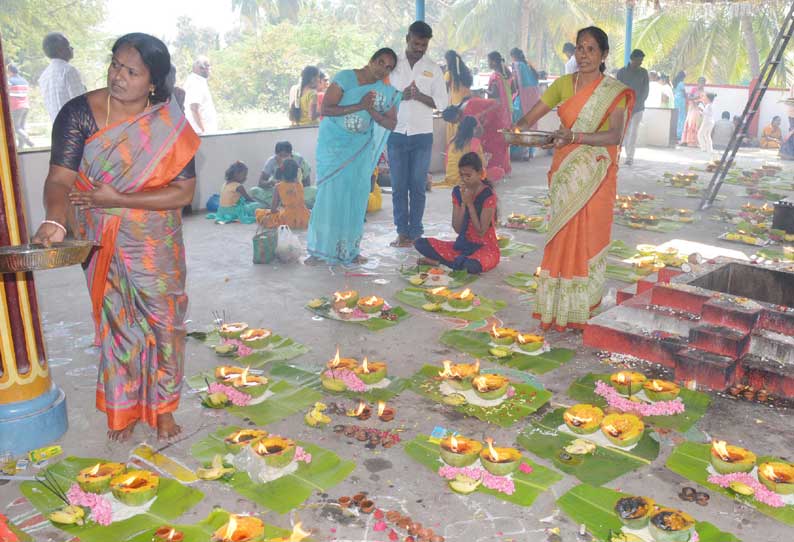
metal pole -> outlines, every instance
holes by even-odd
[[[425,0],[416,0],[415,4],[416,6],[416,21],[424,21],[425,17]]]
[[[632,49],[633,16],[634,14],[634,0],[627,0],[626,5],[626,24],[625,29],[624,52],[624,66],[630,62],[630,56]]]

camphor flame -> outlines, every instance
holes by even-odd
[[[487,442],[488,446],[490,459],[494,462],[498,462],[500,459],[500,457],[498,453],[493,446],[493,439],[489,437],[484,440]]]
[[[430,289],[430,293],[434,295],[439,295],[443,293],[446,289],[446,287],[442,286]]]
[[[567,412],[564,416],[569,423],[575,427],[579,427],[593,420],[591,417],[581,417],[568,413]]]
[[[622,432],[616,427],[612,425],[606,425],[605,427],[604,425],[604,430],[609,434],[614,437],[618,437],[620,436]]]
[[[238,432],[239,433],[236,433],[232,439],[233,442],[235,443],[239,443],[242,436],[242,433]]]
[[[340,352],[339,347],[337,347],[335,355],[331,363],[331,367],[333,368],[337,368],[340,364],[341,360],[340,359]]]
[[[480,375],[474,378],[472,382],[477,388],[481,392],[485,392],[489,391],[489,386],[488,388],[487,380],[485,376]]]
[[[368,365],[368,361],[367,357],[365,357],[362,364],[362,369],[363,373],[367,374],[371,373],[370,372]]]
[[[714,440],[712,444],[713,449],[722,460],[728,462],[732,461],[732,457],[728,451],[726,441],[722,440]]]
[[[471,290],[469,288],[465,288],[459,295],[460,299],[464,299],[468,298],[471,294]]]
[[[439,371],[439,376],[445,378],[452,378],[456,376],[451,369],[452,362],[449,360],[443,360],[443,371]]]
[[[293,530],[289,537],[288,542],[300,542],[304,539],[310,536],[311,532],[308,532],[302,529],[302,522],[297,522],[293,528]]]
[[[629,382],[629,380],[626,374],[627,373],[619,372],[616,378],[617,382],[621,384],[625,384]]]
[[[450,435],[450,450],[455,453],[459,453],[459,444],[457,440],[454,435]]]
[[[659,380],[655,379],[651,381],[650,387],[655,391],[663,391],[665,387],[661,385]]]
[[[501,334],[497,328],[496,324],[494,323],[492,327],[491,333],[494,338],[500,338],[501,336]]]
[[[365,410],[367,406],[365,402],[361,401],[360,401],[358,406],[355,412],[355,416],[360,416]]]
[[[125,486],[130,486],[135,482],[137,478],[135,474],[132,474],[123,481],[120,485]]]
[[[268,455],[271,453],[264,442],[260,441],[257,445],[257,447],[256,452],[260,455]]]
[[[362,300],[362,304],[369,306],[373,306],[377,304],[379,300],[378,297],[373,295]]]
[[[762,470],[762,475],[767,479],[773,482],[780,483],[785,481],[785,479],[779,475],[771,464],[765,464]]]
[[[167,539],[169,541],[173,541],[175,537],[176,533],[176,532],[175,528],[171,528],[168,534]]]
[[[233,515],[229,515],[229,521],[228,521],[226,530],[224,533],[223,538],[223,542],[232,541],[237,528],[237,516]]]
[[[383,415],[384,412],[386,407],[386,403],[383,401],[378,401],[377,413],[379,417]]]
[[[337,301],[343,301],[351,298],[353,294],[351,291],[339,292],[338,291],[333,293],[336,302]]]
[[[97,476],[99,472],[101,464],[97,463],[94,467],[90,469],[87,473],[88,476]]]
[[[247,378],[250,367],[251,366],[247,366],[243,371],[240,376],[239,382],[241,386],[246,386],[248,383]]]

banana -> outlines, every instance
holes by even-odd
[[[325,425],[331,422],[331,418],[323,413],[328,407],[324,404],[319,402],[315,404],[313,409],[305,414],[304,419],[306,424],[312,427],[316,427],[319,425]]]
[[[220,454],[216,454],[213,458],[211,466],[208,468],[200,468],[196,470],[196,476],[203,480],[216,480],[227,474],[233,473],[236,469],[224,467],[222,457]]]
[[[84,521],[85,511],[82,507],[74,505],[69,505],[49,514],[48,517],[52,522],[65,525],[72,524],[83,525]]]

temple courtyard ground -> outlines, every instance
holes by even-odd
[[[413,265],[416,255],[412,250],[389,248],[393,233],[389,195],[384,196],[384,209],[368,217],[362,251],[371,259],[363,268],[309,267],[299,264],[252,265],[252,225],[217,225],[198,214],[186,217],[184,228],[188,263],[189,329],[203,331],[212,325],[214,311],[225,311],[228,320],[269,328],[312,348],[292,363],[317,368],[331,357],[338,344],[346,356],[388,361],[390,375],[408,378],[426,364],[448,359],[468,361],[468,356],[439,343],[440,335],[461,324],[408,306],[409,319],[381,332],[370,332],[360,326],[317,318],[305,308],[307,301],[348,287],[389,300],[407,284],[398,274],[400,267]],[[337,497],[366,491],[380,509],[400,511],[443,535],[448,542],[554,540],[556,527],[562,540],[578,540],[579,526],[559,510],[555,500],[580,482],[569,474],[541,495],[529,509],[478,492],[464,497],[450,492],[445,482],[405,454],[401,446],[370,450],[346,436],[305,426],[300,413],[268,426],[268,431],[315,443],[357,463],[349,478],[326,493],[313,493],[304,506],[285,515],[265,512],[218,482],[200,482],[195,486],[206,494],[204,500],[179,520],[179,524],[200,521],[216,505],[235,512],[262,512],[266,522],[288,528],[298,519],[315,531],[314,540],[370,542],[388,540],[387,532],[375,532],[373,516],[347,513],[335,504]],[[186,387],[176,416],[185,438],[167,446],[157,442],[150,428],[137,427],[132,442],[120,444],[106,441],[104,416],[93,407],[98,352],[93,347],[88,294],[79,267],[39,273],[36,278],[53,378],[67,394],[70,429],[60,441],[66,455],[103,457],[123,461],[137,444],[146,441],[192,469],[200,466],[190,453],[191,445],[222,426],[241,422],[226,411],[203,409],[197,396]],[[794,529],[714,491],[706,507],[678,499],[682,487],[696,485],[664,467],[673,447],[685,438],[705,442],[715,436],[760,453],[794,460],[794,411],[740,400],[711,392],[713,402],[706,415],[684,436],[674,433],[654,434],[661,442],[660,455],[650,464],[607,483],[608,487],[649,497],[682,509],[748,542],[790,541]],[[576,350],[574,360],[536,378],[555,395],[544,409],[506,429],[467,417],[407,390],[388,403],[398,411],[389,428],[402,428],[403,443],[440,425],[480,440],[490,436],[503,446],[514,446],[518,433],[553,407],[575,404],[565,393],[572,381],[588,373],[615,370],[582,343],[582,333],[547,333],[551,346]],[[633,167],[620,167],[618,193],[647,192],[664,199],[664,206],[694,208],[699,200],[669,194],[671,189],[660,182],[663,173],[705,167],[706,154],[690,149],[639,149]],[[539,247],[521,257],[505,258],[497,269],[480,278],[473,286],[478,294],[507,301],[507,307],[496,315],[506,326],[528,331],[539,330],[526,295],[506,284],[504,279],[515,272],[532,273],[541,262],[544,234],[509,229],[515,239]],[[528,163],[515,163],[513,175],[498,187],[501,216],[539,208],[530,198],[544,195],[550,156],[542,156]],[[753,248],[716,239],[729,225],[710,218],[714,211],[708,211],[676,233],[660,233],[614,225],[613,236],[630,246],[682,239],[753,253]],[[436,188],[429,194],[425,217],[427,234],[450,234],[450,191]],[[20,500],[19,481],[0,486],[0,511],[17,520],[30,520],[31,508]],[[186,373],[187,377],[223,362],[204,344],[188,338]],[[725,185],[720,206],[737,209],[748,200],[743,187]],[[70,536],[46,524],[28,528],[36,540],[67,541]],[[759,151],[743,151],[737,160],[742,168],[755,167],[776,157]],[[614,303],[615,291],[628,284],[610,280],[606,303]],[[792,179],[794,167],[784,162],[783,178]],[[553,468],[552,462],[529,455],[540,464]],[[336,415],[332,425],[350,420]],[[19,474],[32,475],[33,468]]]

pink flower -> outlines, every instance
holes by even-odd
[[[395,532],[394,528],[393,530],[392,528],[388,534],[389,539],[391,542],[395,542],[399,540],[399,535]]]
[[[771,507],[778,508],[786,505],[779,495],[771,491],[748,473],[729,473],[731,474],[710,475],[707,480],[712,483],[724,488],[729,487],[732,482],[740,482],[754,489],[754,499]]]
[[[326,371],[323,375],[326,378],[343,381],[349,390],[357,392],[363,392],[367,391],[367,386],[354,372],[348,369],[342,368],[340,369],[331,369]]]
[[[472,306],[479,306],[481,305],[481,301],[480,301],[479,297],[475,297],[475,298],[472,302]]]
[[[514,397],[516,393],[514,388],[511,386],[507,388],[506,395],[509,398]]]
[[[357,307],[353,310],[351,314],[353,318],[357,318],[358,319],[363,318],[367,318],[370,316]]]
[[[212,394],[215,393],[223,393],[234,406],[247,406],[251,400],[251,396],[234,388],[234,387],[216,382],[209,384],[208,393]]]
[[[515,485],[512,478],[504,476],[496,476],[479,467],[467,467],[461,468],[444,465],[438,469],[439,476],[448,480],[453,480],[458,475],[462,475],[475,480],[482,480],[482,485],[487,488],[504,493],[511,496],[515,491]]]
[[[380,520],[374,524],[373,529],[374,531],[378,532],[382,532],[386,530],[387,529],[387,525],[384,521]]]
[[[252,353],[253,349],[243,343],[239,340],[233,339],[225,339],[221,342],[225,345],[236,346],[237,348],[237,355],[240,357],[244,357]]]
[[[616,389],[604,382],[599,380],[596,384],[595,389],[595,393],[605,399],[610,407],[614,408],[623,412],[628,412],[637,414],[641,416],[664,416],[682,414],[685,410],[685,406],[681,398],[677,398],[671,401],[661,401],[648,404],[644,403],[635,402],[619,394]]]
[[[112,523],[112,507],[110,501],[101,495],[96,494],[83,491],[77,484],[73,484],[67,492],[67,499],[71,505],[86,507],[90,509],[90,519],[101,525],[108,525]]]
[[[296,449],[294,459],[300,462],[304,462],[308,464],[312,462],[312,454],[304,450],[301,446],[297,446]]]
[[[529,473],[533,472],[533,468],[528,464],[523,462],[519,465],[519,471],[523,473],[529,474]]]

